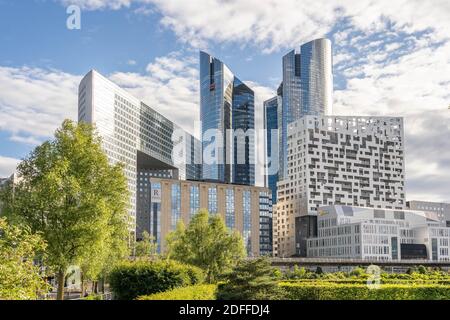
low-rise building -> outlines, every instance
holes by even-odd
[[[206,209],[211,214],[220,214],[225,222],[228,228],[238,230],[242,236],[249,256],[272,255],[272,214],[271,191],[267,188],[251,186],[198,181],[187,181],[172,179],[153,177],[142,172],[138,179],[138,201],[148,204],[146,213],[138,216],[137,225],[140,230],[146,231],[156,239],[160,252],[165,252],[165,239],[168,233],[175,230],[177,224],[180,219],[187,225],[193,215],[202,209]]]
[[[411,200],[413,201],[408,201],[406,204],[408,209],[415,210],[421,210],[431,212],[436,212],[441,221],[445,222],[446,226],[450,228],[450,203],[437,202],[423,201]]]
[[[450,228],[443,223],[435,212],[430,212],[411,210],[385,209],[349,206],[335,205],[319,208],[317,220],[317,236],[307,239],[307,257],[334,258],[342,258],[385,261],[390,260],[423,259],[437,261],[450,261]]]

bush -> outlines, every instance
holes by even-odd
[[[256,259],[240,261],[234,269],[226,277],[226,282],[219,285],[218,287],[217,300],[274,300],[282,298],[283,291],[279,288],[278,281],[279,280],[274,272],[274,268],[272,268],[268,259],[263,257]]]
[[[326,282],[321,282],[311,283],[306,282],[296,283],[285,283],[280,284],[285,291],[285,295],[286,299],[295,300],[446,300],[450,299],[450,287],[436,284],[384,284],[378,289],[369,289],[368,285],[360,284],[345,284]]]
[[[203,285],[198,285],[180,288],[178,288],[168,291],[145,296],[141,296],[136,299],[139,300],[215,300],[216,298],[217,285],[213,284],[205,284]]]
[[[121,300],[131,300],[142,295],[147,295],[164,291],[170,290],[174,288],[198,284],[202,283],[204,278],[203,273],[199,268],[192,266],[183,264],[173,261],[137,261],[135,262],[126,262],[114,268],[110,275],[110,285],[116,299]]]

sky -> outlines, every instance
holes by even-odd
[[[446,0],[282,0],[62,0],[0,0],[0,178],[10,175],[19,161],[27,156],[33,147],[50,138],[65,117],[76,121],[78,84],[85,73],[95,69],[195,135],[194,123],[199,117],[198,50],[205,50],[224,61],[235,74],[254,89],[256,96],[257,121],[261,119],[262,102],[273,96],[281,80],[281,57],[289,51],[314,38],[327,37],[333,44],[334,100],[333,113],[337,115],[356,115],[402,116],[405,120],[406,176],[406,200],[450,201],[450,1]],[[67,7],[74,4],[81,8],[81,30],[67,29]]]

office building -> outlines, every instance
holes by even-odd
[[[276,204],[276,185],[278,181],[279,166],[280,160],[280,148],[281,142],[278,128],[281,128],[281,96],[276,96],[264,102],[264,127],[266,131],[265,143],[266,167],[265,184],[271,191],[273,204]]]
[[[435,212],[416,211],[410,210],[380,209],[339,205],[320,207],[317,219],[317,236],[307,239],[307,257],[328,258],[340,258],[359,259],[375,261],[383,261],[417,259],[437,261],[450,261],[450,228],[445,225]]]
[[[204,52],[200,52],[200,118],[202,125],[202,141],[203,159],[202,176],[203,180],[250,185],[255,185],[255,140],[254,131],[255,127],[254,92],[234,75],[228,67],[220,60]]]
[[[274,253],[280,257],[296,255],[306,256],[306,239],[315,235],[315,219],[319,207],[331,205],[346,205],[401,210],[405,208],[404,176],[404,145],[403,118],[394,117],[311,116],[310,116],[305,116],[288,127],[288,167],[286,179],[278,183],[277,202],[274,218]],[[314,218],[301,218],[306,216],[311,216]],[[303,234],[297,230],[306,230]]]
[[[406,204],[407,208],[413,210],[420,210],[437,213],[439,219],[447,225],[447,227],[450,227],[450,203],[423,201],[411,200],[413,201],[407,201]]]
[[[225,222],[228,228],[239,231],[242,236],[249,256],[272,255],[272,207],[270,190],[266,188],[242,185],[225,184],[199,181],[182,181],[173,179],[157,178],[140,173],[138,188],[146,188],[150,191],[142,194],[149,205],[150,212],[142,223],[143,228],[155,238],[160,251],[164,252],[166,247],[165,240],[167,234],[175,229],[178,221],[182,220],[187,225],[193,215],[202,209],[206,209],[211,214],[220,214]]]
[[[102,139],[103,147],[111,163],[121,162],[125,164],[124,172],[126,176],[130,193],[130,214],[135,222],[136,215],[142,214],[137,209],[142,207],[137,201],[137,176],[140,171],[150,171],[157,176],[163,174],[172,178],[189,179],[199,179],[201,167],[201,145],[199,141],[155,110],[116,85],[92,69],[82,80],[79,86],[78,107],[78,121],[94,124],[98,133]]]
[[[300,46],[300,51],[293,50],[286,54],[282,59],[282,70],[283,80],[279,90],[282,100],[282,115],[280,131],[282,147],[287,145],[287,132],[289,124],[299,119],[303,116],[308,115],[320,116],[321,115],[332,115],[333,85],[332,58],[332,50],[331,41],[327,39],[322,38],[311,41]],[[287,156],[285,147],[280,149],[281,158],[279,178],[282,180],[287,176]]]

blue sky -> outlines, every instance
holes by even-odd
[[[339,1],[335,0],[236,1],[204,0],[179,1],[173,0],[0,0],[0,178],[12,172],[17,162],[39,143],[49,138],[64,118],[75,118],[77,87],[82,76],[94,68],[190,131],[198,115],[198,49],[206,50],[223,60],[238,77],[252,86],[256,93],[256,106],[262,109],[262,101],[270,97],[281,81],[281,55],[307,41],[325,36],[332,40],[334,55],[334,113],[342,115],[388,115],[405,117],[407,160],[407,199],[450,200],[450,109],[450,39],[450,1],[386,0]],[[67,30],[66,25],[66,9],[71,3],[81,6],[81,30]]]

